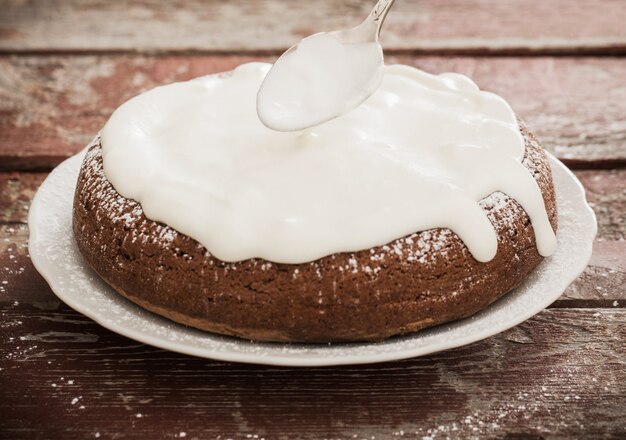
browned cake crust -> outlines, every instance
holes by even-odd
[[[353,253],[339,253],[305,264],[276,264],[257,258],[229,264],[216,259],[197,241],[165,225],[147,219],[138,203],[118,194],[103,173],[100,140],[96,139],[85,157],[79,177],[74,201],[73,228],[80,251],[95,271],[118,292],[144,308],[183,324],[216,333],[260,341],[286,341],[315,342],[377,340],[470,316],[520,284],[542,260],[536,249],[534,233],[528,217],[519,204],[499,191],[479,202],[498,232],[498,251],[494,259],[487,263],[480,263],[473,258],[461,240],[449,229],[433,229],[416,233],[382,246]],[[526,143],[524,163],[541,188],[551,223],[556,231],[557,221],[554,187],[547,157],[532,134],[522,127]]]

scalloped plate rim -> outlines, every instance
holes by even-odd
[[[49,227],[40,214],[51,208],[42,202],[43,197],[60,174],[71,167],[78,168],[87,149],[67,159],[52,171],[41,185],[32,202],[28,218],[30,232],[29,251],[34,266],[50,286],[55,295],[66,304],[109,330],[137,341],[167,350],[214,360],[278,366],[311,367],[363,364],[400,360],[420,356],[458,347],[482,340],[511,328],[539,313],[559,297],[569,284],[577,278],[587,265],[591,255],[593,239],[597,230],[595,215],[586,201],[584,188],[573,173],[555,157],[548,153],[553,173],[564,181],[558,185],[555,177],[555,184],[558,194],[560,185],[569,185],[568,190],[573,193],[566,202],[577,203],[581,209],[580,218],[584,220],[589,241],[581,244],[576,262],[571,264],[569,274],[561,279],[561,287],[545,295],[542,302],[518,314],[506,324],[483,329],[452,340],[421,346],[410,347],[411,340],[417,340],[427,333],[444,334],[466,323],[477,320],[505,298],[510,296],[512,292],[472,317],[400,337],[409,347],[400,351],[384,350],[370,354],[350,354],[355,347],[370,346],[391,347],[398,342],[397,338],[375,343],[311,344],[258,343],[198,331],[170,321],[162,317],[147,312],[119,295],[119,301],[138,309],[137,314],[148,313],[156,321],[164,320],[177,331],[200,333],[206,338],[215,338],[237,344],[244,344],[269,350],[269,354],[250,353],[235,351],[217,351],[182,343],[151,334],[146,331],[138,331],[110,321],[106,315],[88,306],[59,283],[59,269],[39,246],[41,232],[50,233]],[[284,355],[284,351],[294,347],[307,351],[328,350],[328,355]],[[73,196],[75,185],[68,181],[67,190]],[[347,353],[337,355],[332,352],[339,347]],[[98,276],[84,263],[82,269]],[[550,257],[540,264],[549,264],[554,257]]]

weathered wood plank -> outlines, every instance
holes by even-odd
[[[576,282],[571,285],[553,307],[626,307],[626,292],[623,288],[626,283],[626,222],[624,218],[626,211],[626,170],[615,170],[611,171],[580,171],[576,173],[587,189],[587,196],[597,215],[599,226],[598,239],[594,245],[594,251],[590,265]],[[7,281],[7,285],[0,285],[0,293],[6,293],[5,300],[53,301],[54,299],[45,282],[34,269],[27,255],[28,232],[26,226],[28,207],[38,187],[45,177],[45,173],[13,173],[0,173],[0,226],[0,251],[0,279]]]
[[[282,0],[230,1],[200,0],[163,2],[156,0],[129,3],[121,1],[77,0],[58,2],[26,2],[18,0],[4,0],[0,17],[0,51],[8,52],[85,51],[203,51],[214,52],[233,51],[248,52],[269,51],[276,52],[286,49],[304,36],[317,32],[354,26],[367,15],[375,0],[321,0],[297,1]],[[424,52],[521,53],[613,53],[626,51],[626,9],[620,0],[581,0],[574,2],[563,0],[510,0],[503,2],[496,0],[403,0],[395,5],[388,18],[382,37],[386,50],[408,50]]]
[[[37,190],[47,175],[47,173],[34,173],[0,172],[0,224],[20,223],[24,225],[27,221],[28,210],[31,202]]]
[[[52,292],[46,282],[36,270],[29,257],[28,250],[28,229],[26,225],[17,224],[13,225],[0,225],[0,303],[11,303],[15,301],[21,301],[29,304],[53,302],[59,302]]]
[[[0,168],[5,170],[20,169],[48,169],[81,149],[102,126],[116,107],[140,91],[165,83],[230,69],[243,62],[268,58],[232,56],[196,56],[178,57],[74,56],[26,57],[0,56]],[[532,58],[420,57],[396,56],[387,58],[389,63],[401,62],[417,66],[431,72],[455,71],[471,75],[481,87],[500,94],[508,100],[550,151],[571,165],[582,167],[617,166],[626,164],[626,87],[622,86],[626,73],[626,59],[612,58],[563,58],[541,57]]]
[[[599,241],[594,244],[594,252],[590,264],[579,278],[571,284],[564,294],[551,307],[561,308],[600,307],[609,307],[622,308],[626,307],[626,292],[623,287],[626,283],[626,268],[624,264],[626,252],[626,241],[605,242]],[[8,302],[17,301],[29,303],[55,302],[57,300],[45,281],[36,271],[28,255],[28,230],[26,225],[14,224],[12,225],[0,225],[0,302]]]
[[[604,240],[617,240],[622,241],[626,240],[626,169],[621,169],[601,172],[588,170],[575,171],[575,173],[585,188],[587,199],[594,210],[596,214],[598,222],[598,237]]]
[[[626,169],[616,170],[581,170],[575,171],[576,176],[580,179],[586,191],[586,197],[596,214],[599,226],[598,239],[602,241],[626,241]],[[46,173],[12,172],[0,172],[0,224],[11,223],[26,223],[30,203],[40,185],[48,174]]]
[[[575,172],[577,176],[585,187],[587,199],[594,210],[598,221],[598,238],[594,245],[593,255],[589,266],[577,281],[569,287],[560,300],[556,302],[553,306],[576,307],[592,305],[609,307],[624,303],[626,299],[626,246],[626,169],[600,172],[587,170]],[[624,292],[621,298],[612,299],[613,295],[608,292]]]
[[[626,307],[626,266],[626,241],[595,241],[591,261],[580,277],[571,284],[564,293],[551,307]]]
[[[626,337],[626,310],[548,310],[511,330],[472,345],[416,359],[385,364],[321,369],[293,369],[222,363],[165,352],[113,334],[65,307],[47,311],[20,304],[2,307],[0,374],[5,384],[0,401],[0,431],[8,438],[201,438],[425,438],[583,438],[618,437],[626,434],[623,419],[626,402],[626,352],[622,343]]]
[[[465,57],[448,58],[430,57],[390,57],[387,62],[398,62],[416,66],[430,72],[437,73],[452,71],[468,75],[483,89],[494,92],[504,97],[524,120],[546,148],[571,167],[579,168],[623,166],[626,162],[626,100],[626,89],[621,78],[626,77],[626,59],[572,58],[487,58]]]

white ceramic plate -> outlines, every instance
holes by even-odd
[[[584,270],[589,260],[596,231],[595,216],[586,202],[583,187],[573,174],[557,159],[550,157],[556,187],[559,216],[558,247],[556,253],[541,264],[521,286],[473,317],[429,329],[413,334],[376,343],[352,343],[308,345],[303,344],[259,343],[215,335],[186,327],[144,310],[118,294],[95,274],[84,261],[76,246],[71,228],[73,194],[84,152],[65,161],[52,172],[40,187],[33,201],[29,215],[30,240],[29,249],[32,261],[57,296],[69,306],[114,332],[144,343],[172,351],[219,360],[286,366],[319,366],[370,363],[410,358],[468,344],[488,337],[508,329],[533,316],[557,299],[571,282]]]

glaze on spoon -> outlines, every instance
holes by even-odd
[[[366,19],[358,26],[352,29],[320,33],[307,37],[285,52],[276,62],[267,75],[257,94],[257,113],[262,123],[273,130],[282,131],[299,131],[328,121],[355,108],[365,101],[379,86],[382,78],[384,62],[382,46],[378,42],[381,27],[388,12],[395,0],[380,0]]]

